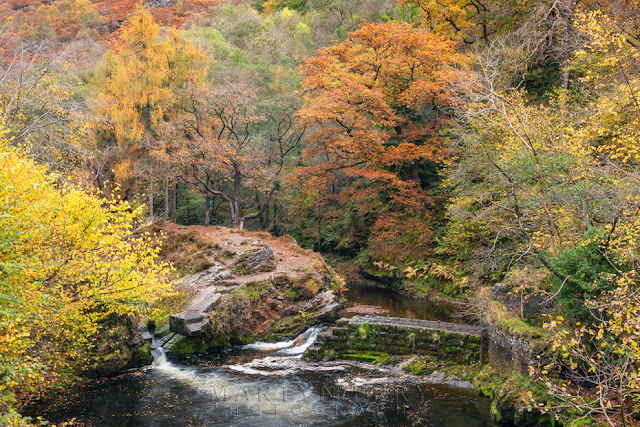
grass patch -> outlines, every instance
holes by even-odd
[[[261,296],[269,292],[272,288],[272,287],[263,282],[250,282],[241,286],[232,293],[230,297],[236,302],[249,301],[253,302],[259,300]]]
[[[528,340],[533,344],[542,342],[546,339],[547,333],[543,328],[528,323],[514,313],[510,312],[502,302],[492,299],[490,294],[490,290],[485,288],[478,291],[476,295],[476,302],[478,311],[484,322],[506,333]]]
[[[285,289],[283,293],[286,298],[289,299],[293,301],[300,299],[300,295],[297,290],[290,288],[286,289]]]

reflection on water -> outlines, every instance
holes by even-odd
[[[368,305],[379,306],[390,311],[383,316],[398,317],[402,317],[411,319],[434,320],[456,323],[464,323],[464,320],[454,315],[456,310],[457,304],[424,301],[418,300],[404,296],[388,288],[380,288],[368,286],[356,283],[349,283],[345,296],[348,305]],[[353,317],[353,314],[345,314],[345,317]]]

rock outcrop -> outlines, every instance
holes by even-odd
[[[102,326],[101,332],[97,338],[99,343],[96,347],[95,352],[91,355],[88,369],[83,372],[84,376],[91,378],[102,378],[111,376],[125,369],[136,368],[150,364],[153,360],[151,349],[152,335],[143,321],[132,324],[126,316],[111,316]]]
[[[200,334],[203,327],[209,323],[209,313],[222,296],[215,286],[211,286],[203,289],[196,294],[189,307],[184,311],[170,316],[169,321],[170,331],[187,336],[194,336]]]
[[[192,296],[183,311],[170,315],[168,330],[161,327],[159,335],[163,337],[160,344],[167,348],[169,356],[178,358],[246,343],[259,339],[263,341],[278,340],[297,334],[314,324],[336,320],[343,307],[336,289],[338,278],[317,253],[300,248],[290,237],[275,238],[265,233],[242,232],[219,227],[180,227],[170,231],[174,233],[206,233],[206,237],[215,241],[214,250],[209,254],[211,266],[205,270],[179,280],[174,286]]]
[[[241,252],[238,256],[232,268],[237,274],[245,275],[273,271],[276,267],[274,256],[272,249],[266,244],[255,241],[249,243],[249,247]]]

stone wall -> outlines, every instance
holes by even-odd
[[[533,350],[529,342],[521,338],[507,334],[492,327],[489,331],[489,361],[492,367],[497,370],[504,373],[515,369],[517,371],[523,374],[528,374],[529,366],[533,364],[535,355]]]
[[[461,325],[439,322],[367,315],[354,317],[350,319],[344,318],[337,321],[335,327],[329,327],[320,333],[314,345],[306,352],[305,359],[313,360],[349,358],[355,353],[376,353],[392,355],[428,355],[443,361],[449,361],[461,364],[473,362],[489,363],[497,370],[503,372],[515,370],[523,374],[528,374],[529,366],[534,362],[535,352],[529,342],[521,338],[507,334],[497,329],[468,325]]]
[[[392,355],[405,355],[416,354],[433,356],[440,360],[464,364],[480,361],[482,341],[480,328],[463,325],[454,325],[436,322],[418,321],[407,322],[408,319],[382,318],[375,316],[357,316],[351,319],[341,319],[337,321],[336,327],[328,328],[319,335],[314,345],[305,354],[306,360],[339,359],[355,351],[364,352],[374,352]]]

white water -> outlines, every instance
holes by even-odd
[[[274,382],[265,377],[288,375],[300,370],[342,370],[342,367],[325,368],[308,366],[301,358],[303,353],[315,340],[321,328],[316,326],[311,328],[293,340],[276,343],[256,343],[242,347],[242,349],[268,351],[281,350],[276,352],[277,356],[268,356],[242,364],[226,365],[212,371],[204,373],[195,368],[175,365],[168,360],[163,348],[159,349],[152,366],[160,374],[209,396],[216,404],[220,403],[230,408],[242,407],[252,412],[260,407],[261,415],[277,415],[279,419],[292,417],[301,422],[317,418],[318,408],[326,405],[322,397],[309,388],[300,387],[295,381]],[[247,378],[239,378],[224,371],[226,370],[247,375]],[[264,380],[256,380],[255,375],[262,376]]]
[[[271,351],[278,350],[278,354],[291,355],[302,355],[306,349],[313,344],[322,328],[321,326],[313,326],[294,339],[287,341],[272,343],[257,342],[243,346],[242,349],[245,350]]]

